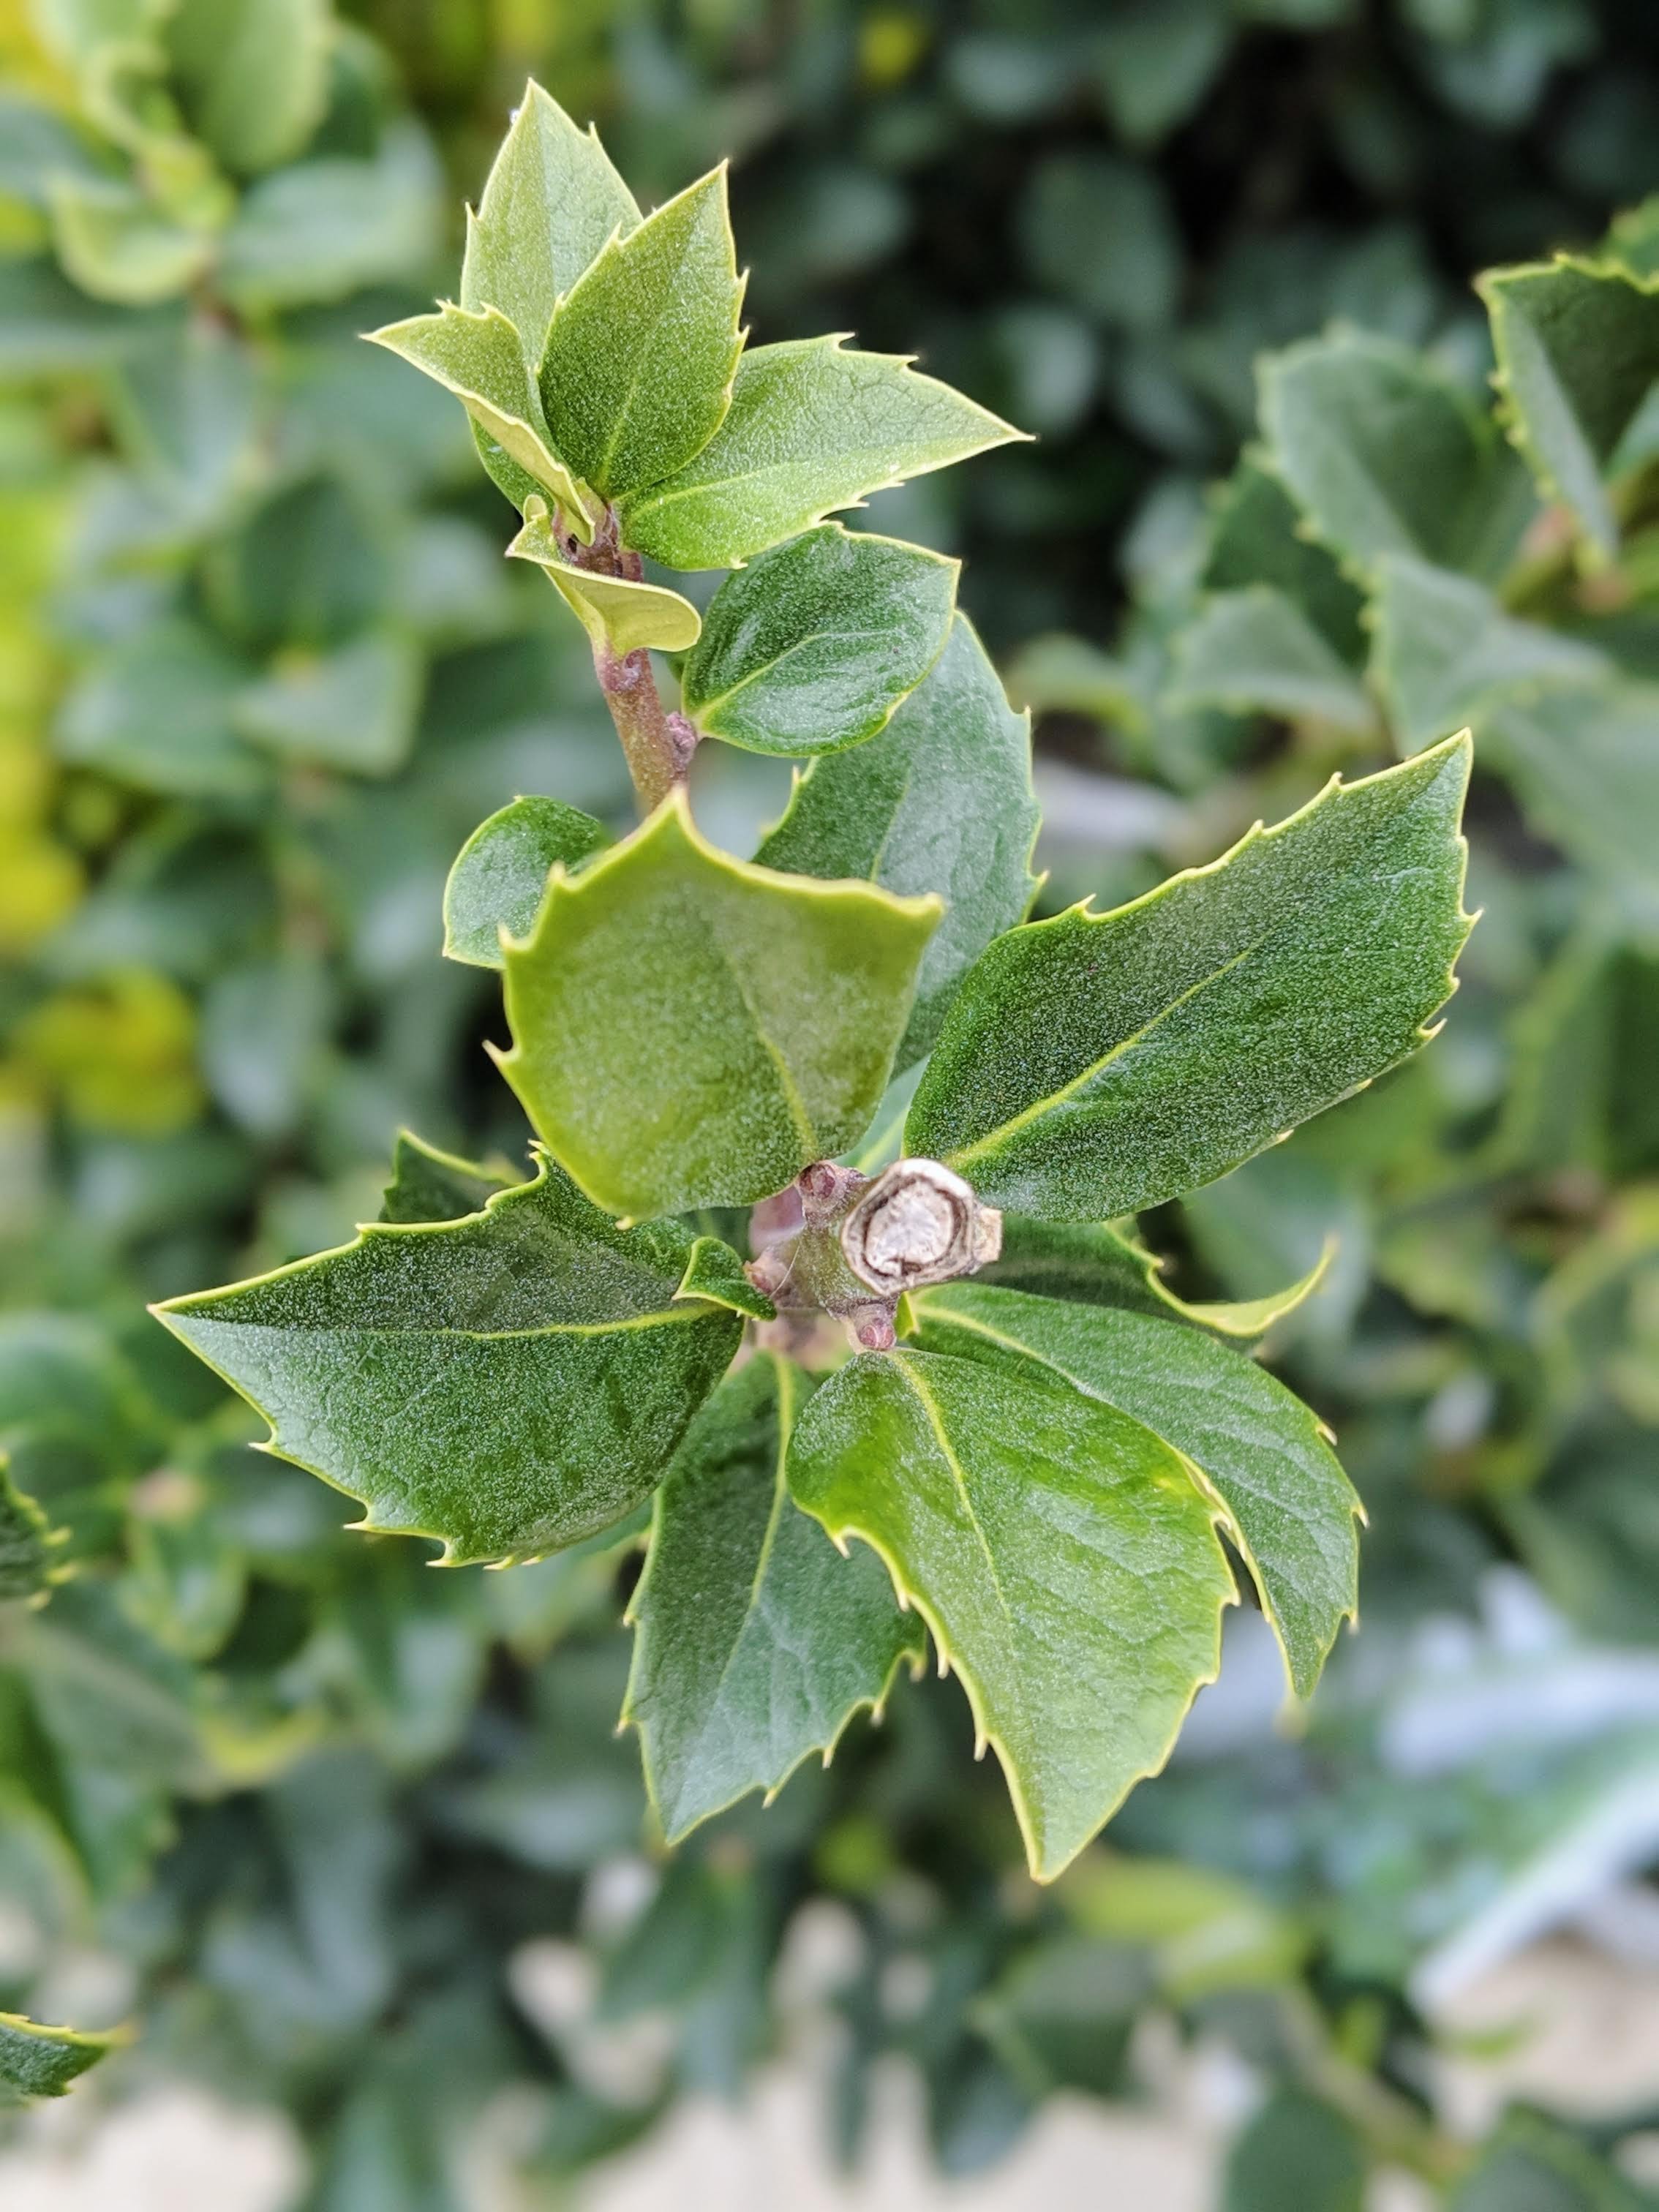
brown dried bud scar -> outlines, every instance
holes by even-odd
[[[969,1182],[937,1161],[904,1158],[890,1165],[861,1194],[841,1227],[842,1253],[854,1274],[872,1290],[886,1296],[958,1279],[996,1258],[1001,1249],[1002,1217],[998,1210],[981,1204]]]

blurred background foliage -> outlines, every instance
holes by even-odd
[[[1659,183],[1659,15],[1612,0],[0,0],[0,1443],[76,1569],[42,1610],[0,1606],[0,2006],[94,2025],[133,2010],[144,2034],[77,2094],[119,2097],[179,2071],[290,2113],[313,2154],[305,2212],[473,2212],[480,2126],[533,2204],[652,2126],[682,2093],[738,2094],[809,1984],[839,2022],[823,2125],[837,2156],[856,2158],[877,2062],[912,2061],[947,2174],[995,2162],[1052,2093],[1137,2096],[1149,2031],[1237,2055],[1255,2106],[1214,2187],[1225,2212],[1346,2212],[1383,2166],[1465,2212],[1608,2212],[1644,2203],[1638,2153],[1659,2100],[1586,2124],[1523,2111],[1474,2147],[1446,2132],[1434,2096],[1437,2005],[1542,1930],[1570,1922],[1622,1959],[1659,1955],[1659,417],[1640,409],[1607,461],[1617,535],[1598,550],[1570,510],[1540,504],[1492,423],[1481,268],[1599,241]],[[374,1213],[395,1127],[477,1153],[523,1148],[478,1048],[494,1018],[489,980],[437,958],[445,868],[478,819],[526,788],[618,817],[628,789],[575,628],[552,594],[499,558],[511,525],[447,399],[356,338],[451,283],[459,224],[527,71],[602,131],[647,202],[726,152],[757,337],[839,326],[930,366],[1041,438],[877,500],[869,520],[969,557],[963,598],[1039,722],[1049,905],[1130,896],[1314,791],[1474,720],[1472,903],[1486,909],[1437,1050],[1145,1230],[1193,1295],[1272,1289],[1340,1237],[1327,1285],[1269,1349],[1334,1427],[1368,1509],[1363,1637],[1346,1641],[1305,1725],[1286,1732],[1261,1621],[1244,1614],[1175,1761],[1053,1893],[1035,1891],[953,1683],[908,1687],[823,1771],[714,1822],[665,1867],[646,1835],[635,1747],[613,1738],[637,1533],[511,1573],[430,1575],[416,1545],[349,1535],[325,1488],[247,1447],[257,1425],[144,1318],[141,1303],[321,1248]],[[1410,526],[1380,544],[1307,465],[1324,408],[1376,428],[1367,465]],[[726,754],[698,787],[704,822],[738,848],[782,795],[763,764]],[[1460,558],[1449,520],[1463,447],[1480,458],[1492,527]],[[1606,248],[1638,272],[1659,265],[1659,223],[1638,211]]]

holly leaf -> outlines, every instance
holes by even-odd
[[[900,1611],[882,1564],[865,1550],[842,1559],[819,1526],[789,1499],[784,1465],[799,1407],[811,1380],[776,1354],[763,1353],[726,1380],[696,1419],[654,1502],[650,1553],[629,1610],[635,1644],[623,1721],[639,1729],[648,1790],[670,1844],[756,1788],[774,1794],[814,1750],[828,1761],[848,1724],[866,1706],[879,1713],[902,1659],[919,1671],[927,1647],[920,1620]]]
[[[1258,584],[1273,586],[1288,599],[1341,659],[1351,665],[1363,659],[1364,641],[1361,619],[1365,600],[1327,549],[1307,537],[1298,510],[1261,453],[1249,448],[1231,476],[1215,492],[1209,541],[1199,582],[1210,592],[1228,592]]]
[[[620,658],[641,648],[681,652],[696,644],[702,620],[691,604],[677,592],[646,582],[580,569],[569,564],[560,544],[544,500],[532,492],[524,502],[524,526],[506,550],[508,556],[538,562],[595,641]]]
[[[913,545],[870,534],[853,534],[832,522],[769,551],[727,580],[709,605],[700,640],[681,671],[683,708],[703,732],[754,751],[802,757],[830,752],[866,741],[878,732],[938,659],[951,624],[960,564]]]
[[[164,33],[168,60],[191,128],[228,169],[245,176],[273,167],[298,153],[323,116],[328,96],[333,31],[326,0],[243,0],[243,4],[228,10],[216,0],[185,0],[167,15]]]
[[[1413,751],[1467,721],[1481,699],[1497,689],[1542,678],[1595,678],[1609,672],[1607,658],[1589,643],[1506,614],[1492,594],[1474,580],[1405,556],[1389,556],[1378,563],[1370,673],[1386,699],[1401,750]]]
[[[1084,1306],[974,1283],[914,1295],[920,1342],[927,1350],[988,1360],[1002,1370],[1024,1375],[1034,1360],[1075,1388],[1141,1425],[1179,1455],[1224,1512],[1226,1530],[1249,1570],[1280,1644],[1291,1686],[1300,1697],[1310,1695],[1342,1621],[1357,1614],[1358,1547],[1354,1520],[1361,1506],[1312,1413],[1260,1364],[1198,1329],[1103,1305]]]
[[[15,2014],[0,2013],[0,2088],[19,2099],[54,2098],[64,2095],[76,2080],[110,2051],[130,2039],[128,2032],[119,2030],[93,2033],[41,2025]]]
[[[1005,1771],[1034,1875],[1052,1880],[1109,1818],[1136,1780],[1162,1766],[1196,1688],[1218,1670],[1220,1612],[1234,1593],[1205,1498],[1178,1454],[1145,1427],[1028,1360],[1019,1370],[929,1351],[858,1356],[829,1379],[805,1407],[788,1453],[791,1493],[842,1545],[855,1535],[882,1554],[900,1594],[926,1620],[942,1660],[961,1674],[981,1740],[994,1747]]]
[[[243,690],[234,702],[231,721],[240,735],[279,755],[363,775],[389,775],[406,762],[414,742],[423,684],[424,664],[416,641],[402,630],[386,629],[370,631],[324,653],[297,651],[283,658],[264,678]]]
[[[1357,572],[1368,575],[1383,554],[1404,554],[1482,576],[1495,576],[1505,568],[1536,504],[1514,452],[1460,390],[1410,349],[1378,335],[1350,331],[1295,344],[1260,364],[1261,419],[1274,468],[1320,538]]]
[[[989,1203],[1041,1218],[1097,1221],[1138,1211],[1211,1181],[1410,1054],[1428,1036],[1424,1025],[1453,989],[1452,965],[1471,925],[1461,905],[1466,850],[1458,827],[1470,756],[1466,735],[1350,787],[1334,780],[1299,812],[1267,832],[1257,826],[1216,863],[1184,872],[1115,912],[1096,917],[1084,905],[999,938],[965,979],[906,1120],[906,1150],[956,1167]]]
[[[1048,1222],[1009,1213],[1004,1217],[1001,1253],[975,1271],[975,1281],[1053,1298],[1120,1308],[1159,1319],[1176,1316],[1231,1339],[1254,1340],[1297,1308],[1320,1286],[1334,1256],[1336,1243],[1328,1240],[1316,1263],[1300,1278],[1276,1291],[1242,1301],[1189,1302],[1181,1297],[1162,1280],[1163,1261],[1110,1224]]]
[[[392,1175],[385,1189],[380,1218],[383,1222],[408,1224],[449,1221],[482,1212],[491,1196],[514,1186],[515,1178],[433,1147],[405,1129],[399,1132],[394,1143]]]
[[[483,439],[498,446],[521,475],[558,504],[569,526],[585,543],[591,540],[595,516],[568,465],[550,449],[539,400],[524,360],[520,332],[494,306],[470,311],[444,301],[436,311],[366,333],[368,339],[410,362],[460,399]],[[515,477],[502,486],[514,497],[522,487]],[[480,453],[489,465],[489,445],[480,442]]]
[[[693,1413],[731,1361],[743,1323],[729,1308],[678,1295],[695,1240],[674,1222],[623,1231],[586,1202],[556,1166],[544,1159],[533,1181],[489,1197],[483,1212],[448,1222],[369,1224],[352,1244],[228,1288],[156,1306],[156,1316],[267,1418],[272,1449],[364,1504],[364,1529],[428,1536],[444,1544],[443,1565],[535,1558],[611,1526],[651,1493]]]
[[[692,1249],[678,1293],[681,1297],[699,1297],[726,1307],[749,1318],[767,1322],[777,1318],[775,1304],[750,1283],[740,1256],[720,1237],[708,1235],[698,1237]]]
[[[55,1555],[68,1540],[65,1532],[53,1529],[35,1500],[15,1486],[4,1454],[0,1452],[0,1604],[9,1601],[43,1601],[52,1583],[61,1578],[62,1570],[55,1563]]]
[[[937,898],[900,899],[874,887],[781,875],[720,853],[701,839],[680,789],[636,833],[572,877],[556,866],[532,933],[505,945],[505,997],[514,1048],[498,1060],[538,1131],[595,1203],[636,1218],[711,1205],[750,1203],[787,1185],[805,1165],[848,1149],[863,1132],[880,1100],[907,1018],[921,956],[942,909]]]
[[[1040,815],[1031,785],[1030,717],[1010,709],[998,677],[969,622],[958,613],[939,659],[878,736],[852,750],[814,761],[794,787],[787,812],[763,840],[756,858],[763,866],[830,879],[862,878],[904,896],[937,890],[947,900],[945,915],[923,954],[913,1009],[894,1065],[902,1071],[930,1051],[962,979],[992,939],[1022,919],[1038,885],[1029,866]]]
[[[1622,268],[1560,254],[1548,264],[1529,264],[1488,272],[1476,283],[1491,317],[1502,415],[1544,498],[1565,503],[1594,544],[1609,558],[1618,551],[1620,526],[1603,483],[1604,471],[1624,434],[1659,376],[1659,279],[1643,281]]]
[[[1024,435],[942,383],[915,373],[904,358],[846,349],[838,336],[752,348],[738,362],[728,411],[709,442],[677,473],[622,501],[623,535],[629,546],[679,569],[729,567],[818,524],[835,510],[860,504],[866,495]]]
[[[526,937],[533,926],[552,869],[557,865],[572,872],[611,842],[608,831],[593,817],[555,799],[534,795],[517,798],[482,823],[460,850],[447,879],[443,904],[446,957],[468,964],[498,969],[503,967],[502,937]]]
[[[1646,927],[1659,916],[1659,853],[1653,830],[1659,816],[1659,753],[1654,743],[1659,685],[1624,681],[1537,685],[1521,695],[1494,699],[1480,716],[1481,743],[1522,797],[1530,820],[1590,874],[1622,888]]]
[[[738,321],[744,284],[737,273],[723,164],[629,231],[612,238],[555,309],[539,374],[541,397],[556,447],[605,500],[614,501],[671,476],[705,447],[727,411],[741,341]]]
[[[1291,720],[1313,718],[1343,731],[1362,733],[1375,728],[1376,710],[1363,682],[1289,598],[1272,585],[1256,584],[1208,596],[1175,639],[1169,703],[1178,710],[1213,705],[1238,713],[1267,712]]]
[[[531,80],[495,161],[476,213],[469,210],[460,301],[465,309],[496,308],[514,325],[521,342],[525,363],[532,377],[540,365],[556,301],[572,289],[614,234],[628,234],[640,223],[640,213],[631,191],[614,167],[592,126],[583,132],[540,85]]]

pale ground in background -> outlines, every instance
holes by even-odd
[[[649,2146],[621,2158],[586,2183],[575,2203],[585,2212],[1212,2212],[1216,2147],[1237,2123],[1245,2087],[1237,2063],[1219,2054],[1184,2067],[1158,2109],[1143,2116],[1113,2113],[1065,2099],[1047,2112],[1012,2157],[988,2178],[948,2188],[930,2173],[918,2130],[914,2087],[898,2075],[884,2082],[870,2160],[856,2183],[837,2182],[817,2157],[821,2107],[805,2065],[775,2069],[740,2114],[706,2105],[684,2109]],[[283,2124],[267,2116],[233,2112],[183,2088],[106,2117],[73,2098],[34,2117],[35,2143],[0,2160],[0,2203],[7,2212],[284,2212],[300,2178],[300,2160]],[[1525,2027],[1530,2033],[1500,2061],[1447,2060],[1440,2069],[1443,2112],[1461,2131],[1480,2132],[1511,2095],[1534,2095],[1561,2109],[1595,2113],[1659,2095],[1659,1970],[1617,1966],[1586,1944],[1565,1937],[1538,1944],[1471,1990],[1444,2016],[1449,2032]],[[1422,2212],[1422,2195],[1406,2180],[1381,2184],[1368,2212]]]

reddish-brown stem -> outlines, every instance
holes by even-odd
[[[604,640],[595,638],[592,649],[597,677],[619,738],[642,811],[651,812],[685,776],[698,733],[681,713],[664,709],[648,651],[643,647],[619,656]],[[643,580],[641,556],[620,544],[615,510],[606,509],[591,544],[586,546],[555,517],[573,567],[635,582]]]

